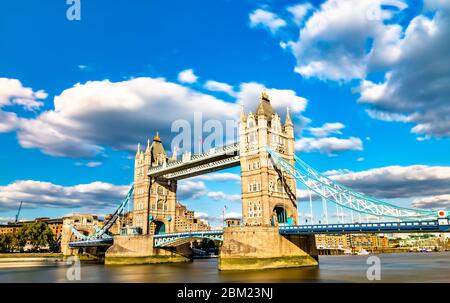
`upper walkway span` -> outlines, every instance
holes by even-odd
[[[170,179],[179,180],[228,168],[240,165],[239,152],[239,143],[234,143],[217,148],[213,148],[206,152],[196,155],[184,154],[181,160],[165,163],[159,166],[149,168],[147,175],[151,177],[160,177],[166,179]]]

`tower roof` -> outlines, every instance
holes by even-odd
[[[159,135],[158,131],[157,134],[154,136],[153,141],[150,147],[150,151],[152,163],[154,162],[163,155],[165,159],[166,155],[166,153],[160,138]]]
[[[265,115],[267,120],[267,121],[271,121],[273,113],[274,114],[275,113],[270,103],[270,102],[269,98],[267,94],[264,89],[261,95],[261,100],[257,108],[257,115]]]

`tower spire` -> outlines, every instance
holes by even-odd
[[[293,125],[290,115],[290,110],[288,106],[286,109],[286,114],[285,125],[289,125],[291,126]]]
[[[160,142],[161,142],[161,140],[159,136],[159,132],[157,131],[156,135],[154,136],[153,141]]]
[[[138,143],[137,148],[136,155],[137,157],[140,153],[140,143]]]
[[[240,117],[241,122],[245,122],[246,120],[246,116],[244,110],[244,105],[242,102],[241,106],[241,110]]]
[[[264,88],[261,94],[261,98],[262,100],[270,102],[270,101],[265,88]]]

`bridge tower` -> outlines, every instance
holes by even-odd
[[[164,147],[158,134],[153,138],[153,142],[148,141],[145,151],[141,150],[139,144],[135,158],[134,191],[134,202],[133,225],[141,228],[143,235],[175,232],[175,215],[177,182],[174,180],[167,180],[149,177],[147,174],[148,169],[154,166],[165,165],[168,160]]]
[[[293,164],[295,163],[294,156],[294,127],[287,107],[285,122],[283,126],[280,116],[273,109],[267,94],[263,92],[255,114],[250,112],[247,116],[242,108],[239,127],[240,145],[240,156],[242,180],[242,201],[243,223],[248,226],[276,226],[282,223],[297,224],[298,218],[296,199],[296,182],[290,175],[286,175],[275,167],[266,150],[266,145],[276,151],[287,160]]]

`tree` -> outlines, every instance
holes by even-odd
[[[0,235],[0,251],[8,251],[12,249],[13,241],[13,236],[10,234],[4,234]]]
[[[19,246],[23,247],[26,243],[32,245],[34,249],[45,246],[50,245],[54,242],[54,236],[52,231],[47,223],[39,221],[23,225],[17,234],[17,238]]]

